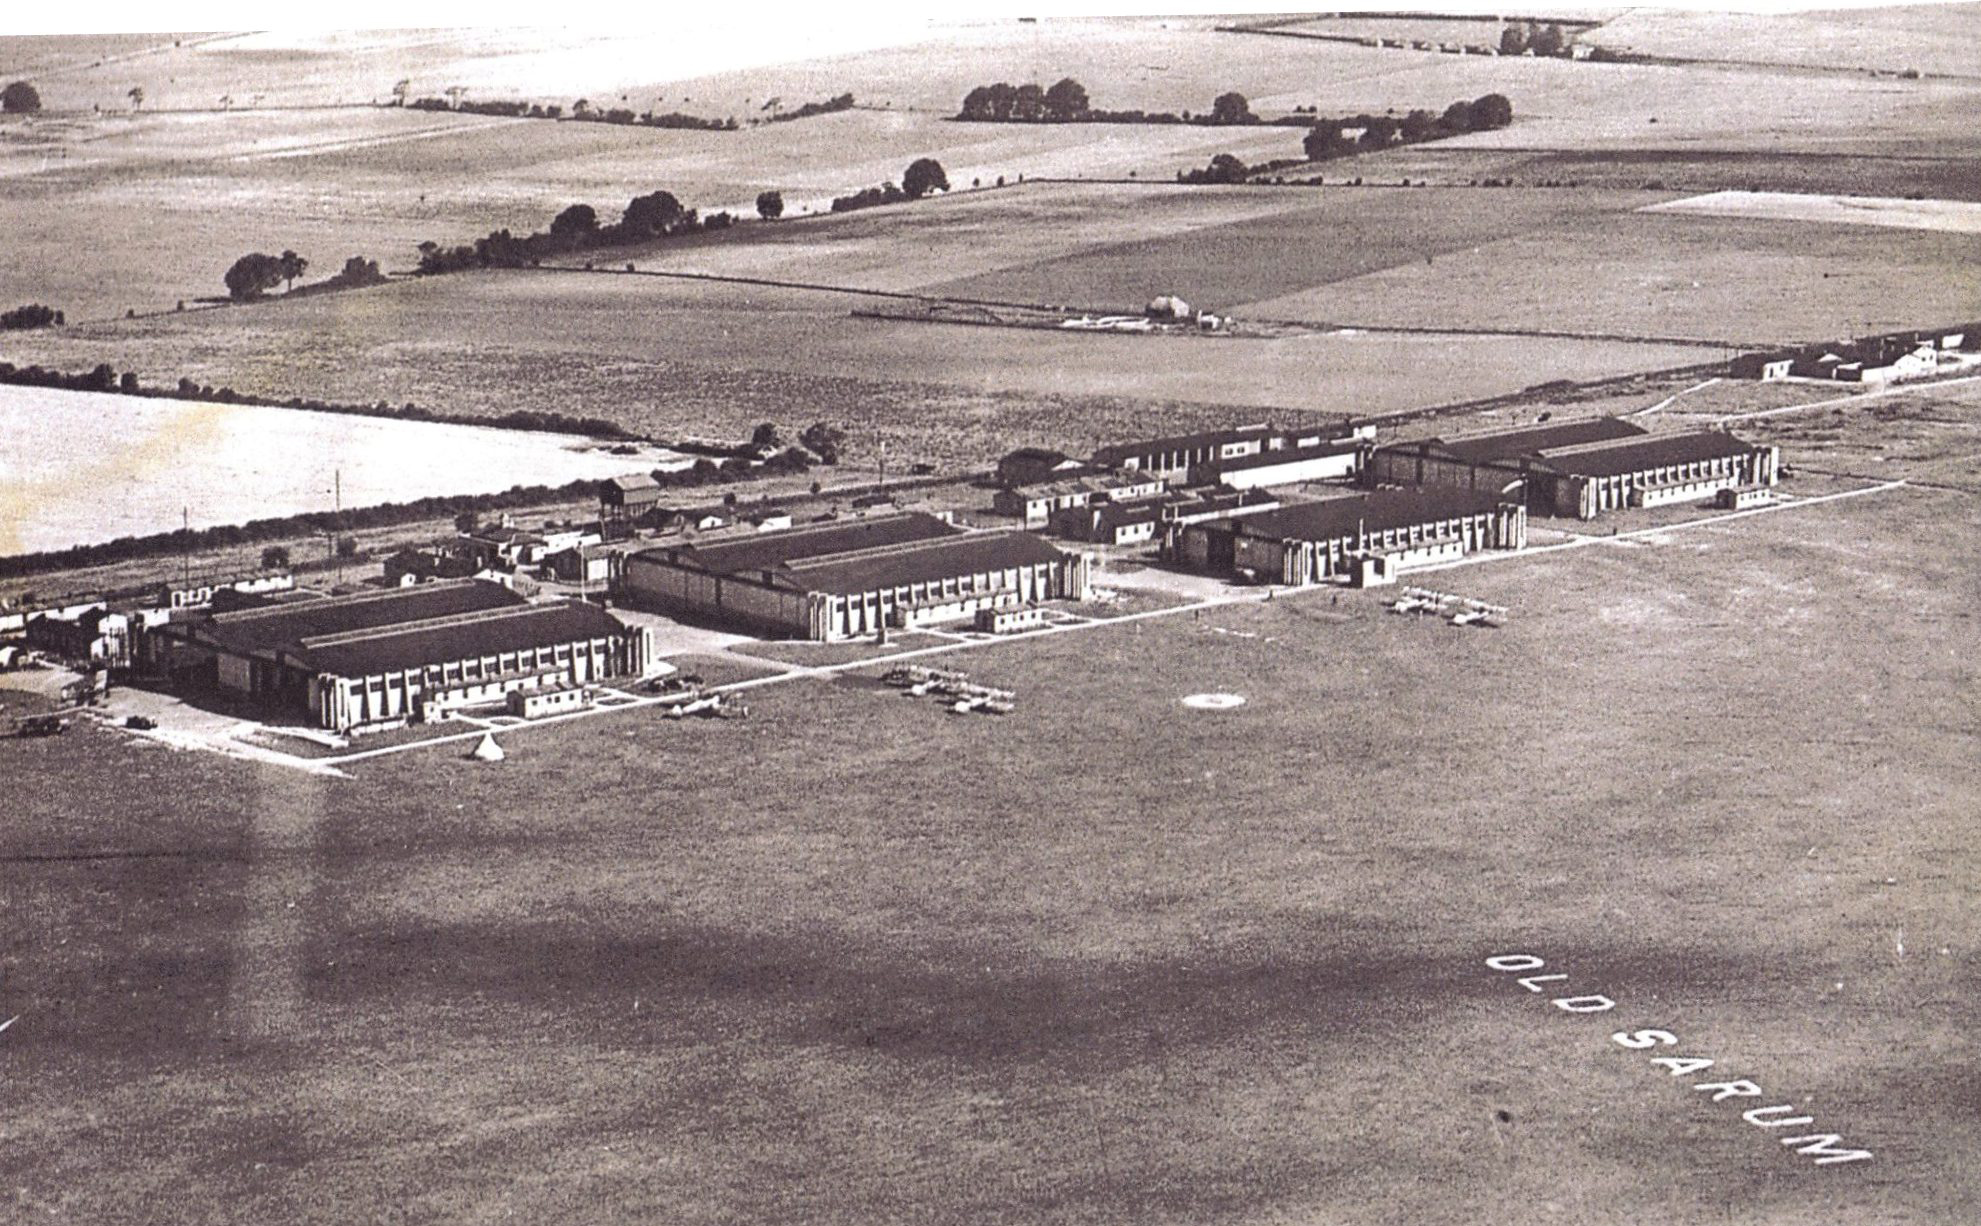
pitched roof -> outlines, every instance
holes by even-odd
[[[1093,462],[1099,465],[1116,466],[1121,459],[1164,451],[1178,451],[1237,442],[1268,439],[1276,432],[1271,426],[1261,424],[1250,426],[1160,438],[1137,442],[1114,444],[1102,447],[1093,453]]]
[[[1613,417],[1599,417],[1544,426],[1518,428],[1464,436],[1453,439],[1436,438],[1430,441],[1434,450],[1463,462],[1474,463],[1511,460],[1532,455],[1543,450],[1598,441],[1642,436],[1647,433],[1641,426]],[[1415,444],[1399,444],[1406,449]]]
[[[1428,486],[1416,488],[1374,491],[1366,494],[1288,505],[1225,522],[1238,534],[1269,539],[1328,540],[1351,536],[1363,531],[1377,531],[1476,515],[1497,509],[1502,501],[1496,493],[1471,491],[1447,486]]]
[[[192,632],[235,653],[246,654],[311,637],[355,631],[526,603],[522,596],[500,585],[471,579],[335,597],[218,614],[203,622],[187,623]]]
[[[1303,447],[1289,447],[1219,460],[1210,467],[1221,473],[1271,467],[1345,455],[1354,455],[1360,448],[1355,441],[1338,441]]]
[[[311,671],[349,677],[369,675],[626,633],[622,623],[594,605],[576,600],[488,609],[401,624],[306,637],[281,649],[282,656]]]
[[[628,565],[648,561],[703,570],[714,574],[737,574],[775,569],[789,562],[869,548],[956,535],[958,529],[931,514],[909,513],[819,524],[720,540],[660,547],[631,555]]]
[[[838,595],[849,595],[953,577],[1060,560],[1066,555],[1037,536],[1019,531],[966,533],[898,544],[788,563],[777,575],[777,581],[803,590]]]
[[[1758,450],[1758,446],[1721,431],[1700,431],[1649,435],[1636,438],[1551,449],[1539,454],[1547,466],[1565,474],[1594,477],[1615,476],[1647,469],[1742,455]]]

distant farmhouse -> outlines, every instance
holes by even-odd
[[[306,713],[318,726],[337,733],[432,720],[458,706],[502,700],[510,691],[560,688],[645,673],[655,652],[652,630],[631,628],[595,606],[572,600],[532,604],[499,584],[466,580],[293,602],[172,622],[155,628],[140,640],[140,666],[150,673],[266,708]]]
[[[1248,516],[1197,523],[1182,529],[1170,551],[1174,560],[1208,573],[1247,573],[1265,582],[1302,585],[1342,578],[1357,584],[1389,582],[1401,568],[1456,558],[1479,549],[1517,549],[1526,546],[1526,508],[1495,493],[1436,486],[1409,490],[1381,490],[1290,505]]]
[[[1082,554],[1064,552],[1024,531],[965,532],[934,516],[913,512],[649,549],[627,558],[622,595],[629,604],[714,620],[761,632],[824,641],[874,633],[884,627],[904,628],[970,617],[978,610],[1061,599],[1080,600],[1088,595],[1088,562]]]
[[[1626,507],[1649,507],[1714,496],[1721,489],[1773,486],[1778,481],[1779,448],[1748,442],[1718,430],[1654,434],[1621,419],[1598,418],[1551,426],[1505,430],[1450,439],[1436,438],[1375,448],[1366,475],[1372,485],[1450,486],[1517,499],[1537,514],[1583,519]]]
[[[1925,331],[1906,331],[1852,340],[1741,354],[1734,358],[1728,367],[1732,377],[1768,381],[1795,379],[1873,384],[1883,384],[1963,371],[1981,364],[1981,322]]]

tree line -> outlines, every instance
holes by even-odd
[[[409,99],[410,81],[403,80],[394,85],[392,105],[429,112],[455,112],[497,117],[577,121],[704,131],[738,131],[741,126],[735,117],[711,118],[674,111],[661,113],[650,110],[636,112],[628,107],[595,107],[588,98],[577,99],[568,115],[561,104],[512,99],[467,100],[463,86],[450,89],[446,97],[430,96]],[[772,99],[760,109],[773,113],[748,120],[749,125],[786,122],[852,109],[855,96],[849,92],[820,101],[806,103],[789,111],[774,110],[779,100]]]
[[[971,122],[1061,123],[1194,124],[1208,126],[1238,126],[1264,122],[1252,112],[1245,96],[1232,90],[1215,97],[1210,111],[1202,114],[1099,109],[1092,106],[1087,89],[1070,76],[1045,89],[1036,83],[1015,86],[1003,82],[975,87],[964,98],[955,119]]]
[[[644,438],[607,419],[533,410],[517,410],[494,416],[441,412],[409,402],[396,407],[382,400],[372,404],[331,402],[297,396],[284,399],[240,393],[229,387],[216,388],[182,376],[174,387],[144,387],[135,371],[119,373],[106,362],[87,372],[71,373],[34,365],[22,367],[0,360],[0,384],[46,387],[64,390],[106,392],[145,397],[170,398],[227,404],[294,409],[371,417],[495,427],[527,431],[575,434],[609,440],[640,441]]]
[[[915,160],[905,169],[900,186],[890,182],[832,199],[830,212],[839,213],[886,204],[900,203],[919,199],[934,191],[948,191],[950,186],[940,162],[924,156]]]
[[[525,267],[540,263],[543,259],[590,249],[632,244],[728,228],[735,220],[731,214],[719,211],[702,218],[694,208],[685,208],[672,193],[662,190],[632,198],[617,223],[602,223],[595,209],[587,203],[572,204],[555,216],[547,229],[518,237],[505,227],[471,243],[448,248],[431,241],[420,243],[418,271],[429,275],[482,267]],[[759,198],[760,211],[769,206],[782,213],[781,197],[772,205],[769,192]]]
[[[1300,165],[1378,151],[1402,144],[1422,143],[1471,132],[1503,128],[1512,122],[1512,105],[1503,95],[1490,94],[1472,101],[1457,100],[1438,116],[1427,110],[1412,110],[1402,117],[1364,115],[1335,119],[1313,118],[1302,142],[1303,158],[1283,158],[1249,166],[1230,152],[1215,155],[1206,167],[1178,171],[1177,182],[1196,185],[1242,184],[1258,176]],[[1350,139],[1348,129],[1359,129],[1359,135]]]

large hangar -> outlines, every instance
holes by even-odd
[[[1526,543],[1526,509],[1495,494],[1429,486],[1423,489],[1385,490],[1290,505],[1243,517],[1192,524],[1181,531],[1174,549],[1178,561],[1215,573],[1248,571],[1270,582],[1301,585],[1345,577],[1359,581],[1391,577],[1396,569],[1453,558],[1480,549],[1518,549]]]
[[[643,674],[654,657],[652,631],[628,626],[594,605],[572,601],[532,603],[499,584],[468,580],[297,602],[168,623],[145,635],[143,662],[153,671],[242,700],[307,712],[320,727],[339,732],[429,720],[455,707],[499,700],[511,690],[536,690]]]
[[[629,557],[622,590],[628,602],[662,611],[717,620],[760,632],[826,641],[873,633],[885,626],[904,628],[967,617],[978,610],[1060,599],[1084,599],[1088,592],[1088,561],[1024,532],[965,532],[932,515],[908,513],[722,540],[658,547]]]
[[[1627,507],[1649,507],[1709,497],[1721,490],[1776,484],[1780,451],[1774,446],[1749,442],[1719,430],[1654,433],[1618,418],[1599,418],[1550,426],[1513,429],[1451,439],[1435,438],[1377,448],[1368,462],[1367,477],[1374,484],[1457,487],[1521,497],[1538,514],[1583,519]]]

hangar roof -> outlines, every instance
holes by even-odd
[[[305,637],[280,651],[285,658],[310,671],[358,677],[626,633],[624,625],[597,606],[576,600],[498,608],[342,633]]]
[[[1494,511],[1503,501],[1495,492],[1478,492],[1440,485],[1415,488],[1373,491],[1366,494],[1289,505],[1221,523],[1228,529],[1246,536],[1284,540],[1326,541],[1355,535],[1360,531],[1377,531],[1453,519]]]
[[[298,602],[212,615],[211,619],[186,623],[188,635],[238,654],[247,654],[306,638],[375,628],[527,603],[522,596],[501,585],[470,579]]]

